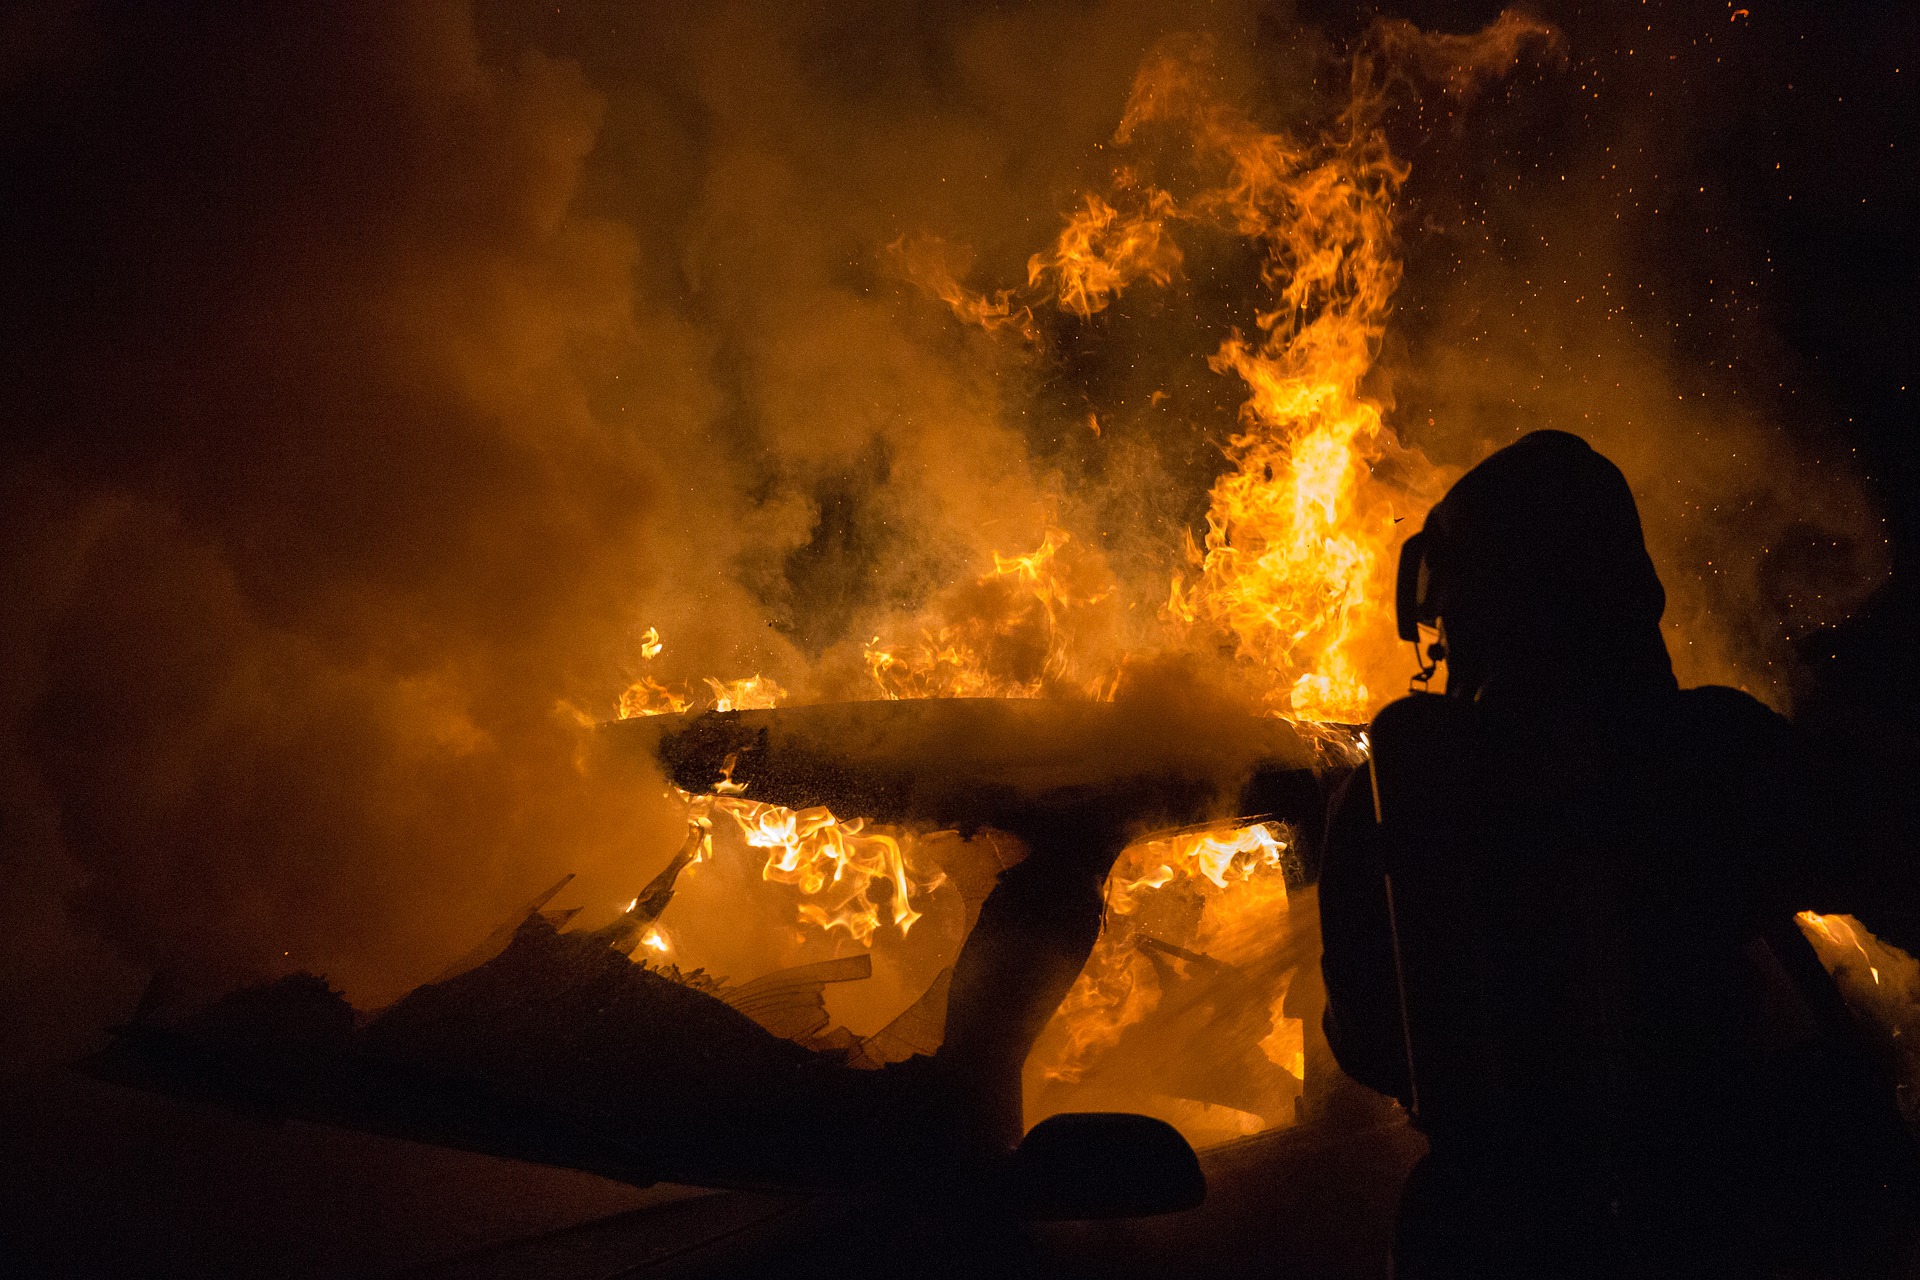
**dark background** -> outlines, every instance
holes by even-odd
[[[1591,109],[1565,93],[1512,140],[1511,171],[1547,184],[1558,169],[1612,145],[1625,171],[1613,184],[1588,191],[1594,218],[1622,217],[1646,281],[1671,295],[1663,314],[1688,320],[1675,339],[1704,366],[1765,361],[1787,429],[1828,437],[1840,448],[1858,449],[1892,523],[1902,592],[1908,590],[1916,512],[1916,294],[1920,164],[1915,154],[1920,12],[1914,5],[1840,4],[1562,4],[1537,10],[1567,33],[1571,73],[1604,94]],[[1391,9],[1423,25],[1466,30],[1499,10],[1487,4],[1406,4]],[[1335,28],[1361,21],[1349,6],[1307,6]],[[1729,305],[1723,282],[1744,277],[1761,281],[1743,305]]]

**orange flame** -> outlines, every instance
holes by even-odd
[[[617,709],[618,718],[622,720],[661,714],[677,714],[688,710],[692,704],[692,697],[684,692],[670,689],[649,677],[642,677],[627,688],[620,696]]]
[[[1054,695],[1108,700],[1114,690],[1114,670],[1089,652],[1107,624],[1101,614],[1116,593],[1113,578],[1097,555],[1085,552],[1064,530],[1048,525],[1036,550],[1022,556],[993,555],[994,567],[949,601],[956,615],[949,620],[921,627],[915,639],[884,642],[877,636],[867,643],[864,655],[868,671],[883,699],[993,696],[1027,699]]]
[[[722,682],[711,677],[703,678],[714,696],[713,710],[722,712],[776,707],[786,698],[786,691],[770,678],[757,675],[729,682]]]
[[[1391,626],[1389,576],[1402,518],[1425,510],[1441,493],[1447,474],[1396,438],[1366,387],[1401,277],[1394,213],[1409,167],[1390,153],[1380,122],[1390,87],[1421,80],[1463,103],[1484,79],[1512,67],[1527,45],[1556,40],[1550,29],[1509,12],[1477,36],[1426,36],[1404,23],[1381,22],[1353,59],[1348,103],[1325,131],[1304,138],[1271,129],[1216,94],[1206,43],[1186,37],[1167,42],[1142,64],[1112,142],[1123,150],[1146,138],[1186,144],[1178,181],[1158,182],[1142,167],[1118,167],[1107,190],[1081,194],[1052,243],[1030,257],[1024,287],[974,292],[959,282],[967,253],[931,237],[901,238],[889,250],[902,274],[983,332],[1039,343],[1045,310],[1085,320],[1137,285],[1168,286],[1186,262],[1179,240],[1190,228],[1240,237],[1258,254],[1264,298],[1249,327],[1224,333],[1208,364],[1235,378],[1247,393],[1199,536],[1186,536],[1184,565],[1171,573],[1148,647],[1217,656],[1268,711],[1322,724],[1363,722],[1391,690],[1386,676],[1406,670]],[[918,623],[870,639],[863,657],[881,697],[1112,697],[1129,649],[1118,642],[1118,583],[1096,548],[1048,522],[1028,555],[993,555],[992,569],[944,594]],[[1288,909],[1284,870],[1292,835],[1282,827],[1256,826],[1147,841],[1125,851],[1111,881],[1107,929],[1057,1017],[1065,1036],[1044,1069],[1055,1079],[1077,1080],[1161,997],[1139,944],[1173,942],[1201,960],[1233,966],[1247,937],[1272,930]],[[819,809],[792,811],[731,795],[687,799],[698,812],[727,812],[750,846],[768,851],[763,875],[798,889],[802,921],[869,945],[888,920],[903,931],[921,916],[913,900],[941,882],[914,874],[910,842]],[[1298,1078],[1303,1070],[1303,1028],[1282,1014],[1287,978],[1262,972],[1272,991],[1263,1055]],[[621,716],[688,710],[693,695],[642,677],[621,697]],[[760,677],[708,685],[717,709],[778,705],[784,691]],[[1096,440],[1111,434],[1091,409],[1086,420]],[[660,653],[658,632],[648,631],[642,658]]]
[[[643,675],[622,692],[617,704],[617,718],[622,720],[654,715],[683,713],[694,707],[695,695],[683,684],[677,688],[667,686],[650,676]],[[756,674],[748,677],[724,682],[712,677],[702,678],[711,693],[711,709],[721,711],[757,709],[777,706],[788,695],[772,678]],[[649,626],[639,638],[642,660],[651,661],[662,653],[665,647],[657,627]]]
[[[1165,285],[1183,263],[1174,232],[1182,225],[1223,230],[1253,242],[1271,305],[1255,315],[1255,332],[1230,331],[1209,362],[1216,371],[1235,375],[1249,391],[1226,451],[1230,466],[1211,491],[1204,535],[1187,545],[1189,568],[1172,577],[1163,617],[1190,651],[1208,651],[1224,640],[1245,678],[1269,710],[1311,720],[1363,722],[1382,699],[1377,673],[1397,669],[1388,578],[1402,520],[1438,498],[1446,475],[1386,428],[1380,404],[1363,394],[1401,276],[1394,226],[1395,202],[1410,169],[1392,155],[1379,122],[1390,86],[1417,74],[1456,98],[1514,64],[1527,44],[1554,42],[1551,29],[1509,12],[1476,36],[1427,37],[1403,23],[1382,23],[1353,62],[1350,100],[1331,130],[1306,141],[1263,128],[1241,109],[1214,96],[1207,44],[1187,37],[1166,42],[1140,69],[1113,141],[1124,148],[1149,131],[1184,137],[1196,171],[1211,178],[1181,197],[1124,167],[1116,171],[1111,198],[1086,194],[1052,246],[1029,260],[1028,295],[1085,318],[1140,281]],[[943,296],[966,319],[965,291],[949,280]],[[965,665],[958,650],[926,665]]]
[[[1096,194],[1084,197],[1085,208],[1071,218],[1052,250],[1033,254],[1028,263],[1029,286],[1042,287],[1054,296],[1060,309],[1085,318],[1105,308],[1110,298],[1134,280],[1143,277],[1156,284],[1167,284],[1183,258],[1164,225],[1174,211],[1172,197],[1165,191],[1149,188],[1140,194],[1137,213],[1123,214]]]
[[[919,877],[910,869],[907,838],[868,830],[864,819],[839,820],[825,808],[795,810],[743,798],[744,785],[732,781],[733,760],[729,759],[712,796],[697,796],[674,787],[671,793],[688,806],[690,821],[707,828],[715,811],[733,819],[748,846],[768,852],[762,879],[796,886],[803,898],[797,909],[800,920],[825,932],[839,930],[866,946],[885,920],[905,934],[924,914],[914,907],[914,898],[940,886],[944,876]],[[732,681],[704,678],[712,696],[711,710],[723,712],[775,707],[788,696],[774,679],[758,674]],[[693,698],[645,676],[622,693],[619,719],[690,710]],[[642,636],[643,656],[649,660],[663,649],[658,630],[650,626]],[[655,929],[642,942],[663,954],[669,948],[665,934]],[[711,834],[705,836],[695,862],[712,858]]]
[[[1823,915],[1809,910],[1797,914],[1796,919],[1809,935],[1828,944],[1829,949],[1851,950],[1857,953],[1869,973],[1874,984],[1879,986],[1881,979],[1880,971],[1856,929],[1857,922],[1845,915]]]
[[[1232,467],[1213,487],[1203,543],[1188,549],[1195,571],[1173,577],[1166,613],[1171,622],[1225,633],[1248,668],[1266,677],[1265,702],[1276,711],[1319,720],[1364,721],[1375,700],[1354,642],[1359,636],[1388,634],[1385,572],[1395,540],[1394,521],[1426,496],[1392,488],[1376,478],[1375,465],[1403,452],[1383,424],[1379,406],[1361,395],[1401,273],[1393,233],[1393,202],[1408,168],[1394,159],[1373,119],[1378,103],[1358,95],[1338,131],[1308,145],[1263,129],[1209,93],[1204,77],[1205,51],[1191,46],[1170,48],[1143,68],[1115,139],[1121,143],[1155,125],[1182,128],[1190,135],[1196,160],[1222,176],[1176,209],[1170,198],[1157,206],[1172,214],[1231,230],[1257,244],[1274,306],[1256,317],[1260,337],[1231,332],[1210,362],[1214,370],[1236,374],[1251,392],[1227,451]]]
[[[762,878],[796,886],[804,898],[798,909],[801,920],[827,933],[839,928],[858,943],[869,944],[882,923],[882,906],[871,897],[877,883],[891,889],[885,917],[904,934],[923,916],[911,905],[915,893],[937,887],[940,877],[918,884],[910,874],[902,841],[891,835],[867,831],[864,819],[840,820],[823,807],[797,811],[735,797],[715,800],[715,807],[735,819],[748,846],[769,851]]]
[[[958,319],[989,331],[1012,329],[1030,341],[1037,337],[1030,306],[1014,304],[1011,289],[996,290],[992,298],[971,292],[959,283],[950,259],[956,250],[946,242],[934,236],[901,237],[888,246],[887,255],[903,277],[948,305]]]

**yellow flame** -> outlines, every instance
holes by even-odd
[[[622,692],[617,704],[617,716],[621,720],[654,715],[684,713],[694,707],[695,697],[685,686],[670,687],[649,676],[643,675]],[[711,695],[711,709],[721,712],[776,707],[788,695],[773,678],[757,674],[728,682],[709,677],[702,678]],[[665,650],[658,627],[649,626],[641,635],[641,653],[644,660],[650,661]]]
[[[914,906],[916,898],[944,883],[942,875],[919,876],[910,865],[907,837],[868,830],[864,819],[839,820],[825,808],[796,810],[745,799],[746,784],[733,781],[734,757],[727,758],[713,795],[697,796],[675,787],[669,792],[687,806],[689,818],[704,834],[694,862],[712,858],[711,819],[716,811],[732,819],[750,847],[767,852],[762,878],[796,887],[802,899],[797,908],[799,921],[829,933],[838,930],[866,946],[886,921],[905,933],[925,914]],[[704,680],[712,695],[712,709],[721,712],[775,707],[786,698],[786,691],[773,679],[758,674],[734,681]],[[692,706],[692,699],[644,677],[622,694],[619,718],[683,712]],[[649,644],[660,648],[658,629],[648,628]]]
[[[1236,376],[1248,393],[1226,450],[1229,468],[1212,487],[1203,534],[1188,543],[1188,568],[1172,575],[1163,614],[1178,644],[1199,653],[1226,646],[1269,710],[1302,718],[1352,723],[1366,720],[1385,690],[1368,671],[1404,668],[1390,624],[1389,576],[1402,518],[1427,508],[1442,490],[1446,474],[1393,436],[1376,401],[1363,394],[1402,274],[1394,229],[1395,203],[1409,168],[1393,156],[1379,124],[1388,79],[1410,61],[1449,92],[1511,65],[1524,44],[1552,33],[1510,13],[1477,37],[1425,37],[1389,23],[1376,31],[1377,47],[1355,60],[1351,100],[1331,130],[1308,140],[1263,128],[1241,109],[1214,96],[1206,44],[1188,39],[1165,44],[1140,70],[1113,142],[1123,148],[1149,132],[1186,140],[1199,188],[1179,197],[1122,166],[1108,195],[1086,194],[1051,246],[1029,261],[1028,296],[1083,318],[1101,310],[1130,286],[1168,283],[1183,263],[1175,234],[1183,225],[1227,232],[1247,240],[1260,256],[1267,298],[1250,331],[1230,331],[1209,361],[1215,371]],[[1003,692],[978,688],[980,666],[948,627],[932,633],[912,658],[883,647],[872,661],[883,688],[926,683],[902,679],[894,664],[936,673],[931,692]]]
[[[1112,603],[1117,587],[1102,558],[1085,550],[1065,531],[1048,524],[1037,548],[1023,555],[993,554],[993,567],[951,601],[958,616],[920,628],[916,636],[885,641],[876,635],[864,648],[868,673],[883,698],[999,697],[1018,698],[1065,696],[1101,700],[1112,696],[1117,671],[1092,650],[1106,620],[1102,611]]]
[[[1085,318],[1105,308],[1112,297],[1137,278],[1144,278],[1156,284],[1167,284],[1183,258],[1165,226],[1174,211],[1173,198],[1165,191],[1150,188],[1138,194],[1135,212],[1124,214],[1095,193],[1084,196],[1084,207],[1071,218],[1052,249],[1032,255],[1028,265],[1028,285],[1044,288],[1054,296],[1060,309]]]
[[[1224,632],[1248,665],[1271,676],[1265,701],[1276,711],[1319,720],[1364,721],[1375,701],[1351,643],[1362,633],[1388,634],[1385,572],[1395,538],[1394,518],[1414,505],[1375,478],[1374,465],[1401,451],[1360,386],[1373,361],[1401,270],[1393,234],[1393,203],[1407,173],[1357,100],[1344,129],[1308,145],[1260,128],[1238,110],[1211,97],[1203,80],[1204,61],[1189,51],[1170,51],[1143,68],[1118,133],[1122,141],[1151,126],[1174,126],[1188,131],[1198,161],[1220,173],[1221,180],[1168,212],[1231,229],[1257,245],[1274,306],[1256,317],[1258,337],[1233,331],[1209,362],[1216,371],[1236,374],[1250,393],[1227,451],[1232,468],[1213,485],[1202,544],[1189,550],[1196,569],[1173,577],[1167,608],[1169,621]]]
[[[649,677],[642,677],[621,693],[617,709],[618,719],[626,719],[663,714],[677,714],[688,710],[692,704],[692,698],[683,692],[672,690]]]
[[[1379,124],[1388,86],[1420,77],[1463,104],[1484,78],[1510,68],[1527,42],[1554,39],[1549,29],[1509,12],[1477,36],[1426,36],[1404,23],[1381,22],[1353,59],[1348,103],[1329,128],[1311,137],[1272,130],[1217,94],[1206,44],[1189,38],[1167,42],[1141,66],[1112,142],[1118,152],[1147,139],[1185,144],[1175,182],[1123,164],[1105,191],[1080,194],[1051,244],[1030,257],[1024,287],[975,292],[959,283],[967,254],[930,237],[902,238],[889,249],[902,274],[943,302],[960,320],[1007,339],[1040,342],[1044,309],[1086,320],[1136,285],[1167,286],[1184,268],[1180,238],[1190,230],[1241,237],[1260,258],[1263,295],[1249,325],[1223,334],[1208,363],[1246,391],[1201,530],[1186,535],[1184,564],[1168,576],[1155,635],[1133,647],[1219,656],[1267,711],[1322,725],[1364,723],[1408,666],[1391,627],[1390,573],[1402,518],[1425,510],[1440,494],[1448,474],[1399,442],[1366,389],[1401,277],[1394,208],[1409,168],[1391,154]],[[944,594],[916,624],[875,634],[863,656],[881,697],[1112,697],[1128,650],[1116,640],[1117,583],[1101,554],[1048,521],[1030,553],[992,556],[992,569]],[[1185,909],[1181,946],[1226,948],[1285,917],[1287,831],[1258,826],[1144,842],[1123,853],[1110,885],[1108,926],[1059,1014],[1066,1045],[1044,1068],[1058,1079],[1075,1079],[1131,1025],[1150,1013],[1160,994],[1136,945],[1149,921]],[[913,900],[940,880],[915,878],[906,840],[818,809],[795,811],[747,800],[728,776],[728,794],[687,799],[696,813],[727,812],[749,845],[768,852],[762,875],[797,888],[803,922],[869,943],[889,917],[903,931],[920,917]],[[1275,981],[1263,1054],[1299,1077],[1303,1068],[1303,1028],[1282,1014],[1287,982]],[[621,716],[688,710],[693,697],[643,677],[621,697]],[[707,679],[716,709],[779,705],[783,690],[759,676],[729,683]],[[1112,434],[1091,409],[1086,422],[1096,441]],[[658,632],[648,631],[642,657],[660,652]]]
[[[756,674],[746,678],[724,683],[711,677],[703,678],[713,695],[713,710],[721,712],[770,708],[780,705],[787,693],[771,678]]]
[[[872,898],[877,885],[888,885],[886,918],[904,934],[923,916],[913,905],[915,894],[937,886],[941,877],[918,883],[911,874],[901,840],[889,834],[868,831],[864,819],[839,820],[824,807],[796,810],[735,797],[714,797],[711,805],[734,820],[748,846],[768,852],[762,878],[798,887],[803,899],[798,909],[800,919],[826,932],[841,930],[858,943],[869,944],[883,922],[882,905]]]
[[[1856,922],[1846,915],[1825,915],[1810,911],[1802,911],[1795,917],[1803,926],[1836,947],[1849,948],[1857,952],[1876,986],[1881,982],[1881,974],[1855,927]]]

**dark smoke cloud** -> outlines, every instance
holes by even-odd
[[[1016,283],[1078,194],[1112,180],[1112,135],[1141,56],[1169,33],[1205,31],[1221,52],[1220,89],[1276,126],[1327,115],[1327,47],[1284,4],[707,4],[367,3],[42,7],[0,28],[0,167],[8,176],[0,474],[0,828],[8,891],[0,905],[0,1041],[58,1047],[123,1014],[153,970],[212,985],[299,965],[325,971],[362,1005],[390,997],[464,951],[517,903],[572,870],[571,905],[621,905],[679,844],[676,813],[647,786],[614,786],[581,769],[582,720],[608,715],[629,679],[767,674],[807,697],[860,690],[859,641],[980,570],[987,551],[1031,549],[1048,514],[1112,559],[1126,601],[1150,613],[1216,471],[1241,391],[1205,365],[1228,323],[1248,325],[1258,261],[1241,245],[1194,243],[1167,290],[1138,289],[1090,323],[1050,316],[1036,352],[966,328],[903,277],[887,246],[916,235],[964,246],[969,287]],[[1809,546],[1869,524],[1839,463],[1785,501],[1760,482],[1808,456],[1770,414],[1660,413],[1688,351],[1604,343],[1573,387],[1546,358],[1601,334],[1557,293],[1491,321],[1492,305],[1574,252],[1584,270],[1632,274],[1631,241],[1561,234],[1590,220],[1570,201],[1542,204],[1552,249],[1481,251],[1410,225],[1412,265],[1382,386],[1406,435],[1459,466],[1528,425],[1586,426],[1640,484],[1669,581],[1754,546],[1750,522],[1697,513],[1731,484]],[[1468,203],[1501,189],[1506,171],[1466,171],[1483,126],[1523,147],[1527,115],[1490,93],[1462,123],[1413,127],[1415,169]],[[1776,621],[1683,585],[1674,594],[1725,671],[1765,670]],[[1518,77],[1536,108],[1566,86],[1545,66]],[[643,665],[638,635],[652,624],[668,647]],[[1546,192],[1497,204],[1518,225]],[[1462,269],[1422,271],[1423,244]]]
[[[605,105],[572,64],[530,53],[504,68],[483,66],[467,16],[453,5],[124,7],[73,13],[10,103],[6,160],[21,199],[9,202],[4,570],[9,611],[5,704],[8,1021],[65,1012],[78,976],[96,976],[95,1025],[154,968],[219,982],[278,967],[315,966],[363,997],[387,996],[560,866],[589,872],[643,849],[648,816],[631,800],[594,793],[574,762],[579,729],[562,704],[602,705],[643,585],[657,571],[658,437],[691,429],[702,402],[686,337],[639,314],[630,287],[634,232],[572,207]],[[612,426],[593,411],[579,353],[615,342],[650,379],[632,425]]]
[[[0,143],[16,199],[6,205],[5,572],[4,768],[6,1040],[13,1045],[113,1020],[156,970],[208,987],[295,965],[323,970],[365,1004],[431,973],[525,896],[572,869],[579,901],[622,901],[677,842],[671,809],[582,773],[580,719],[607,715],[638,663],[638,632],[656,622],[669,636],[663,675],[770,673],[805,684],[805,658],[881,607],[914,603],[990,547],[1027,538],[1042,510],[1018,422],[1019,370],[993,367],[884,270],[877,250],[909,227],[956,227],[990,252],[1023,256],[1025,227],[1048,224],[1112,119],[1140,50],[1172,20],[1148,5],[910,19],[898,8],[607,6],[549,22],[545,6],[406,5],[68,6],[10,19]]]

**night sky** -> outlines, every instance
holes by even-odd
[[[1530,87],[1520,119],[1501,120],[1498,148],[1469,144],[1457,166],[1490,193],[1508,184],[1541,200],[1565,183],[1565,201],[1633,246],[1630,268],[1591,301],[1653,341],[1670,342],[1696,372],[1695,393],[1760,396],[1785,430],[1804,433],[1836,451],[1859,450],[1902,545],[1913,522],[1914,329],[1909,319],[1916,282],[1915,56],[1920,50],[1920,17],[1911,6],[1649,4],[1547,6],[1538,10],[1567,34],[1566,69]],[[1391,11],[1457,29],[1497,11],[1497,5],[1401,5]],[[1500,253],[1542,232],[1521,218],[1487,225],[1487,253]],[[1329,23],[1353,22],[1344,6],[1328,6]],[[1527,292],[1514,300],[1519,308],[1543,295]]]

